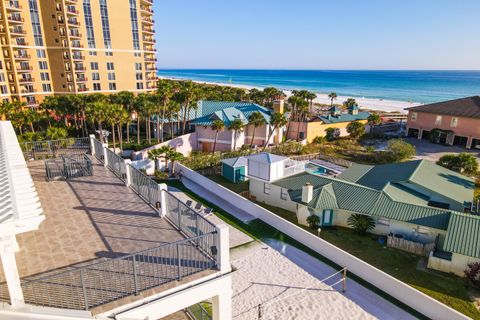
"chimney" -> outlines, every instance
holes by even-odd
[[[277,100],[273,101],[273,108],[274,112],[279,112],[277,113],[283,114],[284,112],[284,103],[285,103],[284,99],[279,99],[281,100]]]
[[[302,202],[303,202],[308,204],[313,198],[313,185],[308,182],[302,187]]]

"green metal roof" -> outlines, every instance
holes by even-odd
[[[475,185],[473,179],[447,169],[427,160],[416,160],[406,162],[373,166],[369,166],[356,164],[338,176],[339,179],[355,183],[378,190],[382,190],[392,183],[396,183],[397,189],[401,188],[400,183],[412,183],[453,200],[461,206],[473,200],[473,193]],[[394,187],[388,186],[393,198],[400,194],[400,190],[394,190]],[[402,191],[410,192],[412,197],[418,197],[419,193],[405,187]]]
[[[319,116],[318,118],[326,124],[340,123],[345,122],[350,122],[358,120],[367,120],[371,113],[367,112],[360,112],[356,115],[348,113],[342,113],[338,115]]]
[[[444,245],[444,251],[453,252],[473,257],[480,258],[480,217],[466,214],[456,213],[451,215]]]
[[[439,209],[423,205],[408,203],[395,200],[384,191],[380,191],[350,182],[330,177],[305,173],[285,178],[273,183],[288,190],[292,201],[302,203],[301,199],[302,187],[308,182],[314,186],[314,193],[312,201],[307,206],[317,209],[340,209],[401,221],[446,230],[448,223],[448,219],[451,211]]]
[[[222,120],[227,126],[236,119],[240,119],[244,124],[248,124],[248,119],[253,112],[260,112],[268,124],[269,124],[272,111],[257,104],[252,103],[238,102],[205,101],[200,101],[196,116],[192,118],[191,124],[196,125],[210,126],[214,120]]]
[[[248,164],[248,160],[246,157],[242,156],[238,157],[237,157],[225,159],[221,161],[223,163],[231,167],[238,167],[247,166]]]

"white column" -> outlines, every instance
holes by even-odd
[[[103,152],[104,158],[103,156],[104,160],[103,158],[104,162],[104,166],[107,167],[108,163],[107,152],[106,154],[106,149],[108,149],[108,143],[104,143],[103,146]]]
[[[217,256],[217,266],[221,273],[223,274],[231,272],[230,256],[229,237],[229,230],[228,226],[224,224],[221,224],[216,227],[217,231],[217,249],[218,247]]]
[[[132,183],[131,170],[131,166],[130,164],[126,164],[126,186],[129,187]]]
[[[471,149],[473,141],[473,137],[469,136],[467,140],[466,147],[467,149]]]
[[[91,153],[93,157],[95,154],[94,142],[95,136],[96,135],[92,134],[90,136],[89,134],[90,141],[90,143]]]
[[[212,320],[232,320],[232,307],[231,302],[232,298],[231,289],[231,285],[223,290],[222,290],[220,294],[212,298]]]
[[[167,188],[168,188],[166,184],[159,184],[158,186],[160,191],[161,207],[160,217],[161,216],[163,219],[167,214],[167,207],[166,194]]]
[[[419,129],[418,134],[418,138],[417,136],[418,140],[421,140],[423,135],[423,129]]]
[[[0,256],[9,293],[12,307],[22,307],[24,304],[24,299],[23,294],[20,283],[20,279],[16,262],[15,256],[15,252],[19,250],[18,245],[16,241],[15,236],[11,236],[8,238],[3,240],[0,244]]]

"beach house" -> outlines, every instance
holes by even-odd
[[[408,115],[406,135],[420,139],[429,139],[433,142],[450,145],[456,145],[468,148],[480,148],[480,96],[474,96],[465,98],[407,108]]]
[[[347,112],[343,112],[337,105],[330,108],[327,114],[315,116],[310,118],[305,121],[291,121],[289,124],[287,139],[301,141],[305,141],[310,144],[317,137],[325,137],[327,128],[335,128],[335,136],[348,136],[347,128],[348,124],[354,121],[358,121],[366,125],[370,113],[360,111],[357,105],[355,105],[348,108]]]
[[[301,166],[295,166],[297,170],[287,169],[291,160],[274,156],[259,155],[256,159],[250,159],[248,167],[249,189],[251,197],[258,201],[295,212],[299,224],[308,225],[307,218],[313,215],[319,216],[321,227],[330,227],[334,226],[349,227],[347,219],[355,213],[372,217],[375,222],[375,227],[372,232],[397,242],[399,238],[404,244],[414,246],[419,245],[426,249],[422,254],[430,254],[429,267],[462,275],[468,262],[480,261],[480,247],[476,246],[480,238],[480,228],[472,228],[464,226],[480,226],[480,217],[469,213],[472,209],[474,181],[455,172],[446,169],[426,160],[419,160],[402,163],[372,166],[362,165],[355,165],[336,176],[313,173],[309,170],[301,170]]]
[[[280,112],[280,106],[271,110],[254,103],[243,102],[207,101],[199,101],[197,110],[194,111],[193,119],[189,125],[194,128],[198,142],[198,150],[205,152],[212,152],[214,147],[216,131],[210,128],[215,120],[220,120],[225,124],[225,128],[218,133],[216,151],[230,151],[241,148],[244,144],[251,144],[254,146],[262,146],[280,141],[285,128],[280,128],[271,133],[273,127],[269,125],[271,116],[274,111]],[[260,113],[266,123],[256,128],[249,123],[249,117],[256,112]],[[242,130],[231,130],[230,126],[237,118],[242,122],[243,126]],[[271,132],[270,141],[268,139]]]

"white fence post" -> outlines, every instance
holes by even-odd
[[[94,142],[95,136],[96,135],[93,134],[89,135],[90,141],[90,147],[92,156],[95,156],[95,149]]]
[[[104,142],[103,146],[104,162],[104,166],[107,167],[108,165],[108,159],[106,149],[108,149],[108,144],[105,144]]]
[[[18,245],[16,241],[15,236],[8,236],[1,245],[0,258],[2,263],[11,303],[12,307],[21,307],[24,305],[24,301],[23,292],[21,287],[19,274],[17,265],[15,257],[15,252],[19,250]]]
[[[126,186],[129,187],[131,186],[132,182],[131,168],[130,164],[126,164]]]
[[[229,249],[229,230],[228,226],[224,224],[216,225],[217,235],[217,267],[222,274],[230,273],[231,269]]]
[[[160,214],[163,219],[167,214],[167,204],[166,197],[167,185],[165,184],[160,184],[158,185],[160,192],[161,211]]]

